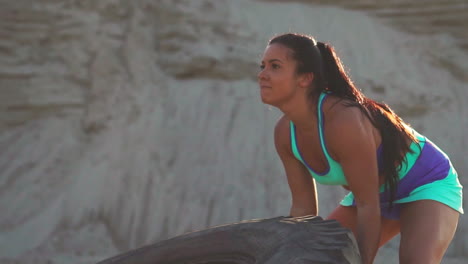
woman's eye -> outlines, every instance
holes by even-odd
[[[275,69],[279,69],[280,67],[280,65],[276,64],[272,64],[272,68]]]
[[[260,69],[263,70],[265,67],[265,65],[260,65]]]

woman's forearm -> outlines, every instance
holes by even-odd
[[[380,239],[381,222],[380,215],[380,208],[375,206],[362,206],[357,208],[357,225],[356,229],[357,235],[357,240],[359,247],[360,253],[364,264],[372,264],[377,252]]]

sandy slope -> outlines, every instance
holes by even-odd
[[[261,218],[288,214],[289,191],[272,142],[272,129],[279,114],[260,103],[255,82],[258,60],[266,41],[272,34],[287,31],[310,32],[323,41],[330,41],[336,46],[355,81],[371,97],[388,102],[410,123],[442,147],[451,156],[461,175],[468,173],[467,154],[468,109],[463,101],[468,97],[466,75],[454,73],[453,69],[466,69],[467,56],[454,37],[440,34],[418,35],[398,31],[359,11],[296,3],[286,4],[245,1],[109,1],[70,3],[49,0],[34,4],[30,1],[7,1],[0,13],[3,18],[0,22],[0,105],[0,147],[0,261],[11,263],[88,263],[144,244],[205,227],[244,219]],[[345,192],[339,189],[320,187],[321,215],[326,215]],[[466,256],[466,222],[463,217],[456,239],[449,251],[449,255]],[[381,263],[395,256],[394,252],[381,254]]]

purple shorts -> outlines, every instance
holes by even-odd
[[[424,138],[418,143],[413,143],[411,147],[414,153],[408,153],[405,158],[402,166],[399,171],[399,175],[400,179],[397,185],[397,190],[395,199],[392,207],[389,206],[389,192],[385,189],[385,185],[381,186],[380,193],[381,215],[386,218],[391,219],[399,219],[401,208],[404,203],[422,200],[434,200],[447,205],[457,211],[463,214],[462,201],[462,186],[458,180],[457,174],[446,154],[430,141]],[[356,206],[353,193],[349,193],[340,203],[344,206]]]

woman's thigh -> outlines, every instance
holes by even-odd
[[[434,263],[440,263],[445,252],[453,238],[456,230],[459,218],[459,213],[451,208],[441,203],[430,200],[421,200],[402,205],[400,217],[401,232],[400,251],[400,264],[410,263],[414,264],[419,263],[429,264]]]
[[[356,237],[357,213],[357,208],[353,206],[343,206],[339,205],[326,219],[332,219],[337,220],[340,224],[349,229],[353,232]],[[386,243],[394,237],[400,232],[400,221],[396,220],[387,219],[382,217],[381,220],[381,235],[379,247],[380,247]]]

